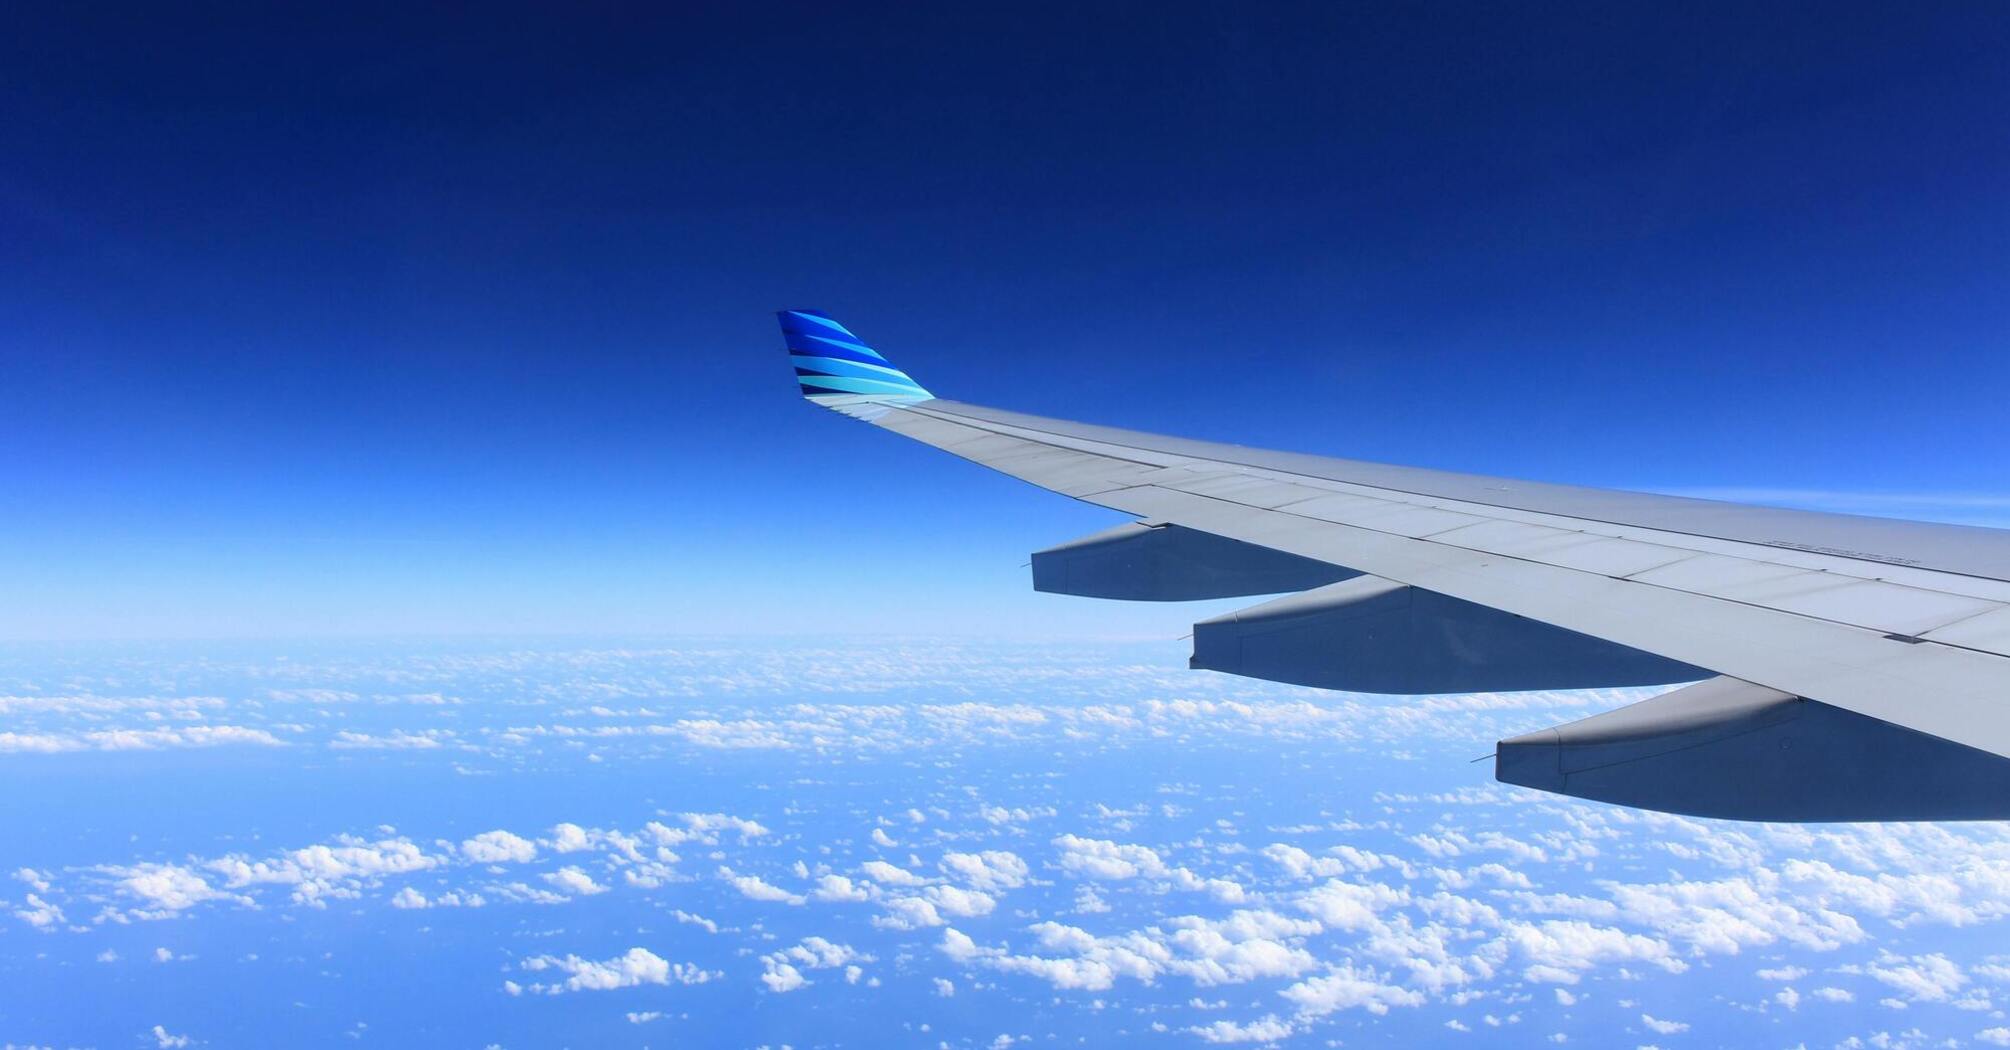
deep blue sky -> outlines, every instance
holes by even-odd
[[[2010,352],[2010,7],[1980,3],[1875,12],[1834,5],[1250,6],[765,7],[287,14],[140,8],[130,16],[15,4],[0,30],[0,637],[743,630],[1176,633],[1192,614],[1028,596],[1023,553],[1112,519],[797,403],[770,311],[801,305],[832,311],[939,394],[1024,410],[1295,449],[1601,485],[1764,493],[1979,520],[2002,515]]]

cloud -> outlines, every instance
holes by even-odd
[[[1380,974],[1371,969],[1357,968],[1353,963],[1342,963],[1329,972],[1303,980],[1286,988],[1279,994],[1295,1005],[1301,1017],[1320,1017],[1343,1010],[1362,1009],[1374,1015],[1386,1014],[1394,1006],[1420,1006],[1425,1000],[1420,993],[1390,983]]]
[[[1218,1020],[1204,1026],[1189,1027],[1187,1031],[1210,1043],[1221,1044],[1248,1043],[1273,1043],[1289,1038],[1298,1032],[1295,1026],[1274,1016],[1267,1016],[1247,1024],[1240,1024],[1226,1020]]]
[[[945,874],[976,889],[995,892],[1025,886],[1029,876],[1029,868],[1026,862],[1013,852],[1001,850],[988,850],[974,853],[951,852],[944,855],[938,865]]]
[[[195,1045],[193,1039],[186,1035],[177,1035],[169,1033],[162,1025],[157,1024],[152,1027],[149,1034],[155,1039],[157,1047],[161,1050],[178,1050]]]
[[[899,886],[917,886],[926,882],[923,878],[889,863],[878,860],[871,860],[860,865],[860,870],[868,877],[881,884]]]
[[[1945,1002],[1969,982],[1969,978],[1956,963],[1939,953],[1906,957],[1880,951],[1877,961],[1859,966],[1840,967],[1841,972],[1860,973],[1878,980],[1903,994],[1909,1002]]]
[[[561,891],[574,896],[586,896],[606,892],[607,887],[596,883],[591,876],[577,866],[567,866],[541,876],[545,881]]]
[[[695,842],[706,845],[717,845],[723,833],[733,833],[743,843],[769,835],[769,829],[754,821],[717,813],[685,813],[678,816],[684,827],[674,828],[657,821],[650,821],[643,830],[660,845],[674,847],[689,842]]]
[[[563,854],[591,850],[594,846],[594,836],[579,825],[571,823],[561,823],[553,827],[551,837],[547,844],[556,852]]]
[[[739,875],[722,866],[718,871],[719,877],[730,883],[744,896],[753,900],[801,905],[806,902],[804,897],[781,888],[753,875]]]
[[[870,895],[866,889],[855,884],[848,877],[832,874],[827,874],[819,877],[817,884],[811,895],[816,899],[822,901],[866,901]]]
[[[1054,839],[1052,844],[1060,850],[1059,862],[1066,871],[1091,878],[1109,881],[1131,879],[1143,876],[1163,877],[1169,872],[1167,867],[1155,850],[1139,845],[1122,845],[1113,841],[1087,839],[1071,834],[1065,834]]]
[[[641,947],[633,947],[622,955],[602,961],[584,959],[576,955],[557,956],[541,955],[524,959],[519,965],[522,970],[533,972],[555,971],[567,975],[563,981],[535,983],[525,986],[530,991],[553,995],[567,992],[611,990],[645,985],[702,984],[721,977],[721,973],[681,963],[672,963]]]
[[[344,750],[425,750],[436,749],[453,740],[455,735],[451,730],[429,729],[418,732],[396,731],[386,734],[374,735],[344,730],[336,733],[327,746],[333,749]]]
[[[670,913],[678,922],[696,926],[716,936],[720,931],[720,927],[716,922],[708,918],[679,909],[675,909]]]
[[[1533,982],[1574,984],[1588,971],[1605,964],[1642,961],[1674,973],[1686,970],[1688,964],[1677,958],[1667,943],[1657,938],[1577,921],[1548,920],[1538,923],[1511,921],[1503,927],[1508,946],[1525,961],[1524,978]]]
[[[498,829],[479,834],[462,842],[459,848],[463,856],[472,861],[485,864],[524,863],[534,860],[537,854],[537,845],[531,841],[505,830]]]
[[[785,993],[796,990],[810,983],[801,970],[846,968],[848,983],[857,983],[863,971],[853,964],[873,961],[873,957],[859,952],[847,945],[814,936],[805,938],[796,945],[762,956],[763,970],[760,980],[773,993]]]
[[[35,893],[25,895],[24,906],[15,910],[16,917],[30,926],[50,931],[66,921],[63,911],[59,906],[48,902]]]
[[[215,725],[166,728],[98,730],[76,734],[0,732],[0,753],[53,753],[83,751],[142,751],[182,748],[203,748],[235,745],[282,746],[286,743],[266,730],[234,725]]]
[[[1150,983],[1165,975],[1178,976],[1203,986],[1244,983],[1255,979],[1298,976],[1317,967],[1317,960],[1301,946],[1302,939],[1320,931],[1319,924],[1266,911],[1240,910],[1220,920],[1187,915],[1158,926],[1103,936],[1056,922],[1040,922],[1029,927],[1040,953],[1013,953],[1003,948],[980,946],[967,935],[953,928],[946,930],[939,949],[955,962],[1039,978],[1059,988],[1097,991],[1111,988],[1120,978]]]
[[[187,867],[169,864],[145,864],[130,867],[100,869],[116,879],[115,889],[139,903],[132,913],[138,918],[163,918],[207,901],[229,901],[245,905],[253,904],[249,897],[224,891],[212,885],[199,873]]]
[[[1141,845],[1116,843],[1110,840],[1089,839],[1072,834],[1065,834],[1054,839],[1052,843],[1060,852],[1058,859],[1063,869],[1073,874],[1104,881],[1119,881],[1142,878],[1160,879],[1183,890],[1208,892],[1224,902],[1238,903],[1246,899],[1246,890],[1230,880],[1200,877],[1187,868],[1169,866],[1155,850]]]

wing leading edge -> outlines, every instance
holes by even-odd
[[[1035,587],[1060,593],[1151,600],[1304,592],[1196,626],[1194,666],[1279,681],[1394,694],[1698,682],[1620,711],[1502,742],[1495,772],[1502,781],[1645,808],[1749,820],[2010,819],[2010,533],[1531,483],[1220,445],[1036,417],[935,398],[834,320],[810,311],[785,311],[781,322],[805,395],[817,403],[1062,494],[1134,515],[1139,522],[1034,554]],[[872,375],[833,368],[832,359],[872,366]],[[825,357],[829,339],[854,356]]]

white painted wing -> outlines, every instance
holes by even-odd
[[[1194,594],[1223,565],[1268,582],[1297,578],[1305,593],[1196,625],[1195,665],[1308,684],[1371,682],[1389,692],[1427,693],[1476,667],[1494,682],[1543,682],[1545,675],[1608,676],[1579,684],[1666,683],[1720,675],[1628,708],[1501,742],[1495,762],[1501,780],[1568,794],[1685,813],[1770,820],[2010,818],[2010,532],[1551,485],[1244,448],[1035,417],[938,399],[836,321],[813,311],[783,311],[780,322],[803,394],[814,402],[1054,491],[1145,520],[1044,553],[1065,572],[1098,549],[1080,593],[1165,598]],[[1154,557],[1186,562],[1169,585]]]
[[[907,403],[865,402],[830,407],[1029,482],[1098,505],[1372,574],[1645,651],[2000,755],[2010,751],[2010,533],[1537,484],[1263,451],[1077,424],[934,399]]]

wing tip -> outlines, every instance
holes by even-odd
[[[809,309],[783,309],[776,313],[804,398],[832,408],[860,404],[910,403],[934,399],[932,394],[826,312]]]

